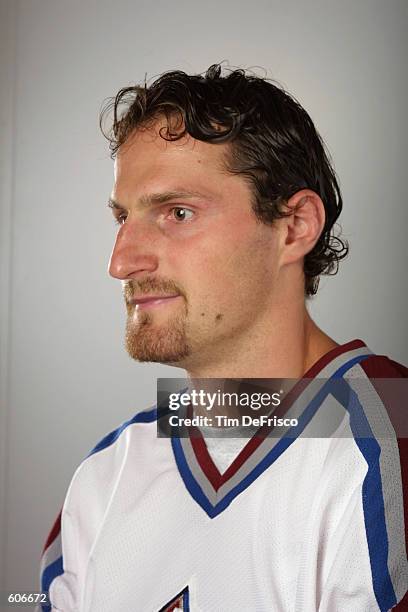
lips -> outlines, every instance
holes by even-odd
[[[180,296],[177,294],[167,296],[163,296],[158,295],[154,296],[147,296],[133,297],[129,302],[137,307],[135,308],[145,308],[157,306],[169,303],[173,301]]]
[[[173,295],[167,296],[159,296],[161,295],[153,296],[133,297],[130,301],[132,302],[131,303],[136,305],[152,301],[164,300],[171,299],[175,297],[178,297],[178,293]]]

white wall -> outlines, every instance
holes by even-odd
[[[105,204],[112,185],[112,167],[106,143],[98,130],[98,114],[102,101],[121,87],[175,68],[198,72],[223,59],[241,67],[262,66],[292,92],[309,111],[331,151],[341,182],[345,204],[342,226],[353,247],[337,278],[324,280],[321,291],[311,308],[317,320],[339,343],[360,336],[372,349],[406,363],[408,359],[406,313],[408,309],[406,229],[408,204],[406,194],[407,92],[407,5],[405,0],[315,1],[202,2],[181,1],[41,0],[2,0],[1,66],[0,72],[2,144],[0,160],[2,240],[1,261],[2,299],[0,359],[2,391],[0,492],[2,496],[3,589],[31,589],[37,586],[38,560],[45,537],[59,509],[72,473],[85,454],[105,433],[136,412],[154,403],[156,376],[181,375],[180,370],[131,362],[123,347],[125,311],[119,282],[109,278],[106,271],[115,229]]]

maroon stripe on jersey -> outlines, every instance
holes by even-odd
[[[316,377],[319,372],[325,367],[333,360],[342,354],[359,348],[366,347],[366,344],[360,339],[356,339],[342,345],[339,345],[321,357],[303,376],[303,378],[308,378]]]
[[[216,491],[218,490],[221,484],[221,475],[208,452],[208,450],[203,437],[199,429],[194,428],[194,435],[190,435],[190,442],[197,460],[201,468],[208,480]]]
[[[387,378],[387,379],[400,378],[408,378],[408,368],[384,356],[373,355],[365,360],[360,364],[382,401],[395,431],[398,437],[398,432],[406,431],[406,426],[407,414],[404,414],[398,396],[394,397],[389,393],[385,396],[385,390],[380,383],[376,382],[376,379]]]
[[[43,554],[46,550],[53,542],[57,537],[61,530],[61,512],[63,511],[60,511],[59,515],[58,515],[52,528],[47,538],[45,545],[43,549]]]

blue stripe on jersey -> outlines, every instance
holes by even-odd
[[[341,378],[346,371],[362,360],[371,356],[371,353],[367,355],[360,355],[350,360],[335,372],[322,387],[300,416],[296,427],[291,427],[275,446],[265,456],[248,475],[244,478],[233,488],[214,506],[207,497],[192,473],[185,458],[181,443],[179,438],[173,437],[172,442],[173,450],[180,473],[187,488],[193,497],[210,518],[214,518],[228,507],[233,500],[254,481],[292,444],[303,431],[311,420],[326,397],[332,390],[331,380]]]
[[[356,442],[359,447],[369,466],[368,472],[363,484],[362,498],[368,546],[369,550],[374,590],[381,612],[386,612],[391,608],[396,605],[397,601],[388,566],[388,538],[385,519],[384,499],[382,493],[382,483],[379,463],[380,447],[375,439],[357,439]]]
[[[183,595],[183,612],[190,612],[189,597],[189,591],[188,586],[187,588]]]
[[[43,572],[41,579],[41,590],[48,593],[49,589],[51,583],[55,578],[63,573],[63,568],[62,555],[54,561],[54,562],[47,566]],[[48,612],[52,609],[50,604],[42,604],[41,608],[43,612]]]
[[[369,353],[371,354],[361,355],[353,358],[348,361],[344,364],[333,374],[332,378],[342,378],[345,372],[352,368],[351,367],[367,358],[372,357],[373,353]]]
[[[131,419],[125,422],[118,428],[114,430],[105,436],[93,449],[87,456],[85,459],[94,454],[106,448],[114,443],[125,429],[129,426],[135,423],[148,423],[152,422],[157,419],[157,409],[153,408],[152,410],[138,413]]]
[[[171,442],[177,465],[185,485],[192,496],[210,517],[216,516],[216,514],[212,515],[213,507],[207,498],[202,489],[194,477],[189,467],[184,454],[181,443],[181,439],[179,437],[173,436]]]
[[[368,465],[368,470],[363,483],[362,492],[363,509],[374,591],[381,612],[386,612],[396,604],[397,600],[388,567],[388,542],[380,464],[379,460],[381,452],[380,445],[374,437],[363,408],[355,391],[348,387],[348,401],[343,404],[350,414],[350,426],[356,443]],[[367,436],[365,432],[370,432]]]

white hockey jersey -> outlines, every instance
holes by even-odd
[[[374,385],[365,384],[363,394],[359,390],[359,380],[369,381],[372,375],[394,377],[406,375],[404,367],[372,353],[361,340],[355,340],[328,352],[307,374],[307,393],[293,391],[292,400],[301,416],[297,431],[289,437],[253,436],[225,472],[221,475],[212,460],[203,437],[165,439],[157,437],[157,409],[141,412],[103,439],[80,465],[70,484],[61,515],[45,547],[42,568],[42,589],[49,592],[52,607],[42,608],[67,612],[172,612],[178,610],[197,612],[361,612],[390,610],[402,600],[408,586],[400,448],[388,412]],[[313,438],[304,435],[330,400],[338,403],[344,414],[335,437]],[[325,379],[343,378],[352,392],[345,404],[327,396]],[[363,422],[371,435],[358,438],[356,424]],[[391,435],[380,437],[380,427],[385,427]]]

